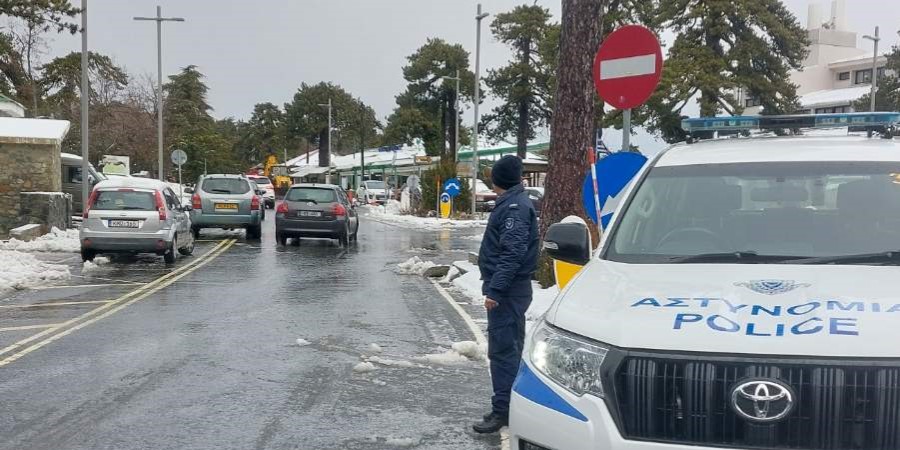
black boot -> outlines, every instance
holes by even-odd
[[[508,415],[502,415],[492,412],[483,421],[473,425],[473,430],[478,433],[484,434],[489,433],[496,433],[504,426],[508,426]]]

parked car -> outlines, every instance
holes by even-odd
[[[250,180],[252,190],[258,194],[258,195],[263,196],[263,200],[265,199],[264,194],[265,190],[261,188],[258,184],[251,180]],[[261,207],[259,211],[260,213],[260,220],[264,222],[266,215],[266,207]]]
[[[274,208],[275,204],[275,192],[274,185],[268,177],[256,175],[249,175],[248,178],[249,179],[257,184],[261,189],[265,191],[263,195],[265,202],[265,206],[268,208]]]
[[[481,180],[477,179],[475,184],[476,206],[477,210],[482,211],[492,211],[497,197],[497,194]],[[469,180],[469,188],[472,189],[472,182],[470,177]]]
[[[368,180],[363,181],[358,191],[359,201],[364,204],[384,204],[388,196],[389,188],[385,182],[380,180]]]
[[[295,184],[286,192],[284,200],[276,208],[276,241],[284,246],[289,238],[313,237],[337,239],[344,247],[352,240],[357,240],[359,229],[358,215],[355,208],[351,203],[346,193],[341,187],[327,184]]]
[[[158,180],[127,177],[116,177],[100,182],[93,188],[83,215],[83,220],[79,234],[82,260],[91,262],[97,254],[112,253],[153,253],[163,256],[166,263],[175,263],[177,253],[190,256],[194,248],[194,238],[191,233],[191,220],[187,212],[191,209],[190,205],[181,205],[176,195],[168,185]]]
[[[261,236],[262,201],[260,191],[255,191],[247,177],[243,175],[223,174],[211,174],[200,177],[195,188],[191,189],[192,197],[192,208],[191,212],[192,232],[197,238],[203,228],[214,228],[233,229],[242,228],[246,230],[247,238],[258,240]]]
[[[67,153],[61,153],[61,181],[62,191],[71,195],[73,203],[73,213],[78,214],[82,214],[83,210],[82,187],[82,158],[76,155]],[[99,182],[107,179],[104,175],[98,172],[93,166],[89,164],[88,169],[89,173],[88,178],[92,188]]]
[[[544,195],[544,187],[526,187],[525,190],[528,194],[531,201],[538,216],[540,216],[541,212],[541,208],[542,202]]]

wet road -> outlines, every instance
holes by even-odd
[[[0,428],[0,449],[363,449],[408,447],[428,449],[487,449],[499,447],[499,436],[474,436],[468,425],[489,407],[489,379],[484,361],[437,364],[420,357],[446,352],[455,341],[473,340],[472,332],[431,283],[421,277],[396,274],[396,264],[414,255],[442,262],[463,258],[478,242],[460,237],[476,231],[417,232],[364,219],[358,244],[344,250],[331,241],[305,240],[298,246],[277,247],[274,242],[274,221],[268,219],[261,242],[246,242],[242,233],[206,236],[192,256],[167,269],[158,258],[118,259],[82,273],[80,261],[62,253],[57,258],[73,267],[73,286],[23,291],[0,301]],[[357,374],[352,367],[374,354],[372,342],[384,349],[374,371]]]

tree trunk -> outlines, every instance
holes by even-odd
[[[321,130],[319,134],[319,151],[318,155],[319,161],[319,167],[326,167],[330,166],[330,154],[328,149],[329,145],[329,135],[327,127]]]
[[[594,122],[596,103],[591,67],[601,39],[601,25],[603,0],[562,0],[562,17],[559,61],[557,70],[558,82],[552,119],[547,178],[545,184],[546,196],[543,201],[540,234],[542,240],[548,227],[569,215],[577,215],[589,221],[582,206],[581,193],[584,176],[587,169],[587,148],[593,146]],[[549,258],[543,257],[538,279],[545,285],[552,284],[552,272],[549,268]]]
[[[529,94],[520,98],[517,106],[518,110],[517,131],[517,154],[523,161],[526,157],[528,140],[530,132],[530,106],[532,102],[532,96]],[[524,66],[531,66],[531,42],[526,40],[520,49],[520,63]],[[525,91],[529,89],[527,78],[524,76],[518,81],[520,90]]]

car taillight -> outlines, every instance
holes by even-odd
[[[88,201],[84,206],[83,211],[83,218],[86,219],[89,215],[89,211],[92,207],[96,200],[98,196],[98,191],[93,190],[90,195]]]
[[[254,195],[252,198],[251,203],[251,210],[259,210],[260,208],[260,203],[259,196]]]
[[[165,203],[162,195],[160,191],[155,191],[156,202],[156,206],[158,210],[159,214],[159,221],[163,221],[167,219],[167,215]]]
[[[196,192],[192,197],[192,209],[200,211],[202,210],[202,204],[201,197]]]
[[[345,216],[346,214],[346,209],[343,205],[339,204],[335,204],[332,210],[333,214],[336,216]]]
[[[277,205],[276,213],[285,213],[285,215],[288,211],[288,207],[287,202],[283,201]]]

